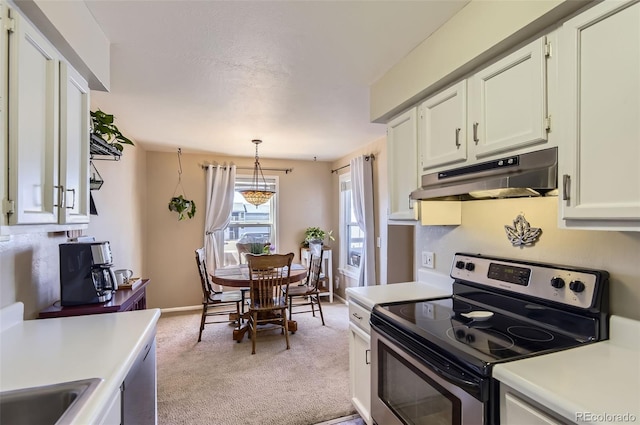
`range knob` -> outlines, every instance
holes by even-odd
[[[469,271],[473,271],[475,268],[475,264],[470,262],[469,262],[465,264],[465,269]]]
[[[585,287],[585,284],[582,282],[578,280],[574,281],[573,281],[569,284],[569,288],[573,291],[577,293],[584,291]]]
[[[558,277],[555,277],[551,279],[551,286],[558,289],[562,288],[565,286],[565,282],[562,278]]]
[[[455,263],[455,267],[458,269],[463,269],[465,267],[465,263],[462,261],[458,261]]]

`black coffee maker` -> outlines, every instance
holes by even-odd
[[[73,242],[59,245],[60,257],[60,272],[61,306],[69,306],[96,303],[102,303],[111,300],[113,291],[117,288],[115,276],[112,269],[112,257],[109,242]]]

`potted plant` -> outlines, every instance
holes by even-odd
[[[114,116],[106,113],[98,109],[98,110],[90,112],[92,124],[92,133],[98,136],[103,140],[117,149],[122,153],[124,144],[134,146],[134,143],[130,139],[123,135],[114,123]]]
[[[327,232],[323,230],[318,227],[308,227],[305,231],[305,238],[301,243],[303,247],[308,248],[310,242],[315,241],[319,242],[324,244],[324,240],[328,238],[328,239],[332,241],[336,239],[332,236],[332,231]]]
[[[183,195],[180,195],[176,197],[172,197],[169,203],[168,207],[170,211],[178,212],[179,216],[179,220],[183,220],[185,218],[185,214],[189,218],[193,218],[196,212],[196,207],[194,201],[185,199]]]

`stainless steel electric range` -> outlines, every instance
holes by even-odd
[[[453,281],[453,296],[429,300],[381,304],[374,307],[371,318],[372,382],[372,418],[377,425],[411,424],[451,425],[458,424],[499,424],[498,383],[491,377],[494,364],[567,349],[608,338],[608,272],[602,271],[459,253],[454,256],[451,274]]]

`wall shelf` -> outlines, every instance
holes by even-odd
[[[101,138],[95,134],[91,134],[90,141],[90,160],[119,160],[122,154],[118,149],[106,142]]]

